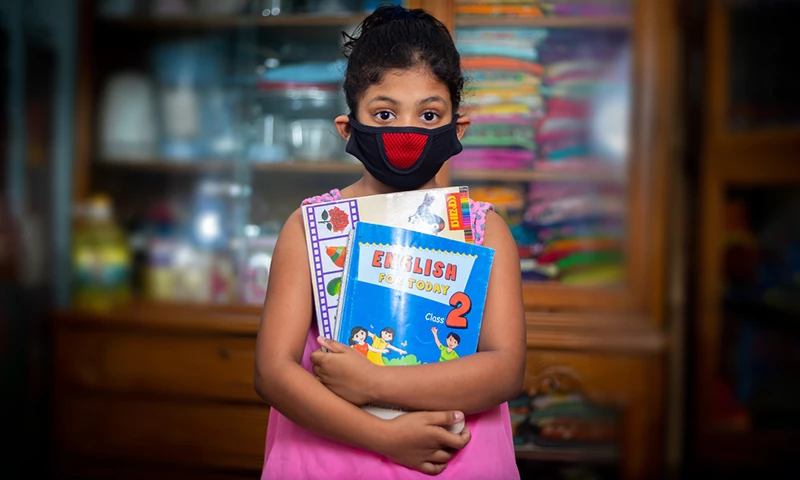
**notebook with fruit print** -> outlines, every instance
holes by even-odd
[[[333,338],[333,321],[337,308],[348,237],[354,225],[360,221],[408,229],[466,242],[473,243],[469,203],[469,190],[465,185],[433,189],[419,190],[353,198],[306,205],[302,209],[314,297],[316,318],[319,333],[327,338]]]

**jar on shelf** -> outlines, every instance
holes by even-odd
[[[192,160],[199,157],[232,154],[232,142],[229,137],[232,131],[230,112],[230,94],[223,89],[222,78],[224,59],[224,41],[219,38],[192,38],[162,43],[155,48],[152,54],[154,74],[157,84],[161,131],[160,152],[162,157],[174,160]]]
[[[249,151],[251,160],[262,161],[315,161],[342,160],[345,155],[344,149],[345,144],[334,127],[334,119],[345,110],[339,84],[328,83],[260,82],[258,86],[258,99],[251,113],[251,127],[252,131]]]

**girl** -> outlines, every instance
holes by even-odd
[[[350,340],[349,342],[352,348],[365,356],[368,356],[370,352],[374,352],[378,354],[383,354],[390,353],[388,349],[379,350],[365,342],[368,335],[375,336],[360,326],[355,326],[351,331]]]
[[[394,329],[390,327],[384,327],[378,335],[368,332],[369,337],[373,340],[373,342],[367,357],[372,363],[383,366],[385,363],[383,358],[383,354],[389,353],[389,349],[393,350],[401,355],[405,355],[407,352],[392,345],[391,343],[394,339],[395,333]]]
[[[524,370],[525,332],[517,247],[506,224],[488,205],[471,201],[475,242],[495,249],[478,352],[452,361],[401,367],[379,367],[348,346],[319,337],[313,315],[312,292],[303,225],[299,209],[286,222],[275,247],[271,275],[257,341],[254,380],[257,393],[271,406],[262,479],[420,479],[438,473],[449,479],[518,479],[507,402],[521,391]],[[461,141],[470,119],[457,115],[464,82],[458,53],[445,26],[424,11],[388,6],[379,8],[361,24],[358,33],[344,45],[348,63],[343,87],[351,114],[335,118],[336,129],[347,142],[347,150],[365,165],[363,177],[352,185],[306,201],[311,202],[438,187],[435,177],[446,159],[461,151]],[[388,421],[358,408],[367,404],[386,404],[413,411]],[[466,413],[466,427],[457,435],[445,428],[461,422]]]

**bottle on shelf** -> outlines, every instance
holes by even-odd
[[[94,195],[86,202],[78,206],[72,249],[73,299],[76,308],[84,310],[107,311],[125,304],[131,297],[130,277],[131,267],[131,255],[126,236],[114,218],[111,200],[106,195]]]

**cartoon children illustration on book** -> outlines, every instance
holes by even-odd
[[[383,358],[383,353],[388,353],[388,348],[402,355],[406,355],[406,351],[396,347],[391,344],[395,336],[395,330],[390,327],[386,327],[381,330],[379,336],[367,331],[367,334],[373,341],[372,345],[367,354],[368,359],[377,365],[384,366],[385,362]]]
[[[438,338],[438,329],[432,326],[431,330],[433,334],[435,342],[441,352],[439,362],[441,362],[455,359],[459,357],[455,349],[459,344],[461,339],[459,335],[451,331],[447,336],[446,339],[447,346],[443,345]]]
[[[431,229],[431,234],[437,234],[446,228],[444,219],[431,211],[430,207],[435,199],[434,195],[426,194],[423,200],[423,203],[418,206],[416,212],[408,218],[408,222],[412,225],[421,224],[428,224]]]
[[[353,348],[367,357],[369,352],[374,352],[377,354],[384,354],[389,353],[389,349],[387,348],[380,350],[366,343],[368,332],[366,329],[360,326],[355,326],[351,331],[349,342],[352,348]]]

